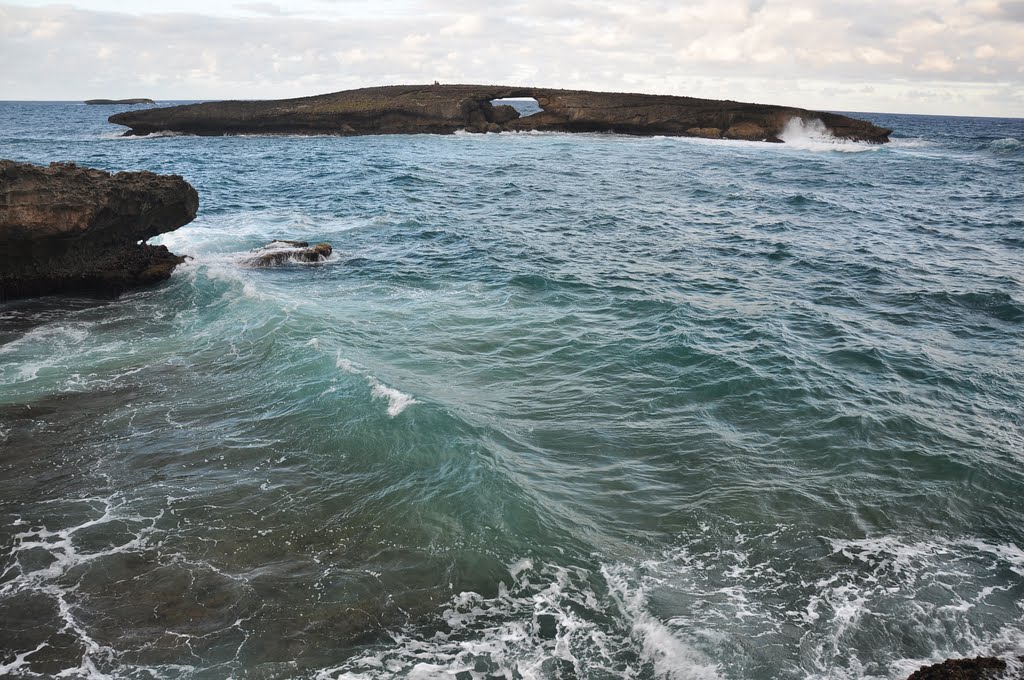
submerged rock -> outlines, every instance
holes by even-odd
[[[332,246],[328,243],[319,243],[311,247],[308,242],[287,240],[276,240],[254,251],[255,255],[250,261],[251,266],[262,267],[280,265],[289,262],[304,262],[311,263],[320,262],[327,259],[333,252]]]
[[[145,135],[164,130],[198,135],[257,134],[348,135],[430,133],[523,131],[606,132],[636,135],[662,135],[751,140],[778,140],[789,120],[820,121],[828,132],[838,138],[876,143],[886,143],[891,130],[838,114],[787,107],[673,96],[548,89],[544,88],[468,85],[422,85],[373,87],[294,99],[262,101],[223,101],[123,112],[109,117],[110,122],[131,128],[125,135]],[[493,106],[493,99],[535,98],[543,111],[522,118],[511,105]]]
[[[128,288],[163,281],[185,259],[169,252],[166,247],[144,244],[147,239],[175,229],[193,220],[198,210],[198,194],[181,176],[166,176],[143,171],[114,173],[79,167],[71,163],[54,163],[46,167],[0,160],[0,300],[63,292],[117,294]]]
[[[977,657],[970,659],[953,659],[921,668],[909,676],[908,680],[1021,680],[1024,676],[1018,663],[1012,673],[1007,673],[1010,666],[1005,659],[993,657]],[[1020,657],[1018,661],[1024,664],[1024,657]]]

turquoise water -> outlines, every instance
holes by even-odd
[[[166,284],[111,300],[47,298],[0,305],[0,674],[82,678],[903,678],[919,665],[952,656],[1024,653],[1024,121],[866,114],[897,133],[887,147],[838,143],[809,129],[792,128],[786,145],[593,135],[525,134],[335,138],[119,138],[108,107],[0,102],[0,157],[182,174],[201,194],[199,218],[158,241],[191,258]],[[327,263],[265,270],[245,266],[248,251],[276,238],[331,242],[336,252]]]

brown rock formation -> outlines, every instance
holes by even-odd
[[[332,246],[328,243],[319,243],[311,247],[307,241],[276,240],[257,250],[250,262],[251,266],[264,267],[284,264],[290,262],[304,262],[311,263],[320,262],[327,259],[333,252]]]
[[[574,132],[608,132],[637,135],[663,135],[762,140],[777,138],[791,119],[820,120],[831,133],[840,138],[877,143],[886,143],[891,130],[841,115],[793,108],[672,96],[577,91],[524,87],[461,85],[428,85],[374,87],[295,99],[268,101],[224,101],[117,113],[108,120],[130,128],[126,135],[144,135],[165,130],[199,135],[250,134],[328,134],[343,135],[432,133],[449,134],[463,129],[472,132],[527,130]],[[543,112],[523,118],[510,106],[493,106],[491,100],[512,97],[535,97]]]
[[[168,278],[173,268],[185,259],[169,252],[164,246],[145,245],[144,240],[191,222],[198,210],[198,196],[194,188],[178,176],[162,176],[147,172],[125,172],[114,174],[57,162],[46,167],[0,160],[0,300],[62,292],[96,292],[113,295],[133,286],[153,283]]]

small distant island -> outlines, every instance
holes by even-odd
[[[127,99],[93,99],[85,100],[84,103],[88,105],[112,105],[135,104],[156,104],[154,100],[147,98],[131,98]]]
[[[437,84],[372,87],[294,99],[255,101],[224,101],[127,111],[110,116],[108,121],[131,128],[124,135],[145,135],[166,131],[196,135],[261,134],[321,135],[450,134],[463,130],[473,132],[549,131],[554,132],[605,132],[643,136],[659,135],[774,142],[782,142],[781,135],[791,120],[818,121],[835,138],[881,144],[889,141],[891,130],[840,114],[781,106],[658,95],[484,85],[444,85]],[[516,109],[500,100],[533,98],[542,111],[523,117]]]

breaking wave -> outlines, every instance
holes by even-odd
[[[882,146],[863,142],[857,142],[846,139],[838,138],[831,134],[823,122],[818,119],[804,120],[794,116],[788,122],[779,136],[786,144],[790,148],[813,151],[834,151],[852,153],[878,151]]]

